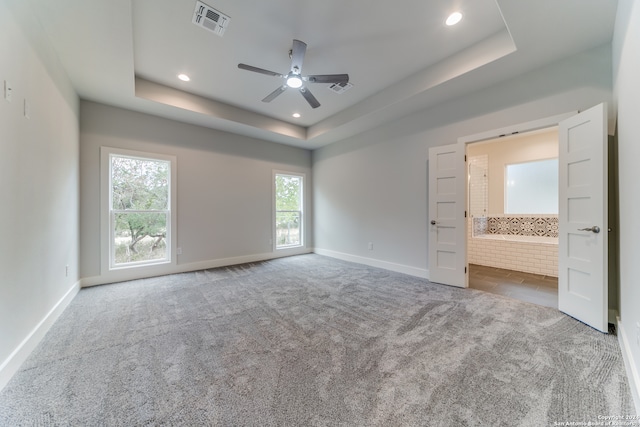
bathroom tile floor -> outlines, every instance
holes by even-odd
[[[501,295],[520,300],[536,304],[558,309],[558,281],[556,277],[539,275],[485,266],[469,264],[469,287],[475,289]]]

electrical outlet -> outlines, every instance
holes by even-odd
[[[66,265],[65,268],[65,277],[68,277],[69,273],[69,265]]]
[[[181,247],[177,247],[177,251],[176,249],[177,255],[182,255],[182,249]]]
[[[368,244],[368,250],[373,250],[373,244],[374,243],[370,242]]]
[[[6,80],[4,82],[4,97],[7,102],[11,102],[12,96],[12,88],[10,83]]]

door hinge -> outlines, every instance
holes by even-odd
[[[465,275],[467,272],[467,267],[465,267]]]
[[[467,160],[467,156],[465,153],[464,158],[465,163]]]
[[[465,209],[464,216],[466,219],[467,217],[467,212]]]

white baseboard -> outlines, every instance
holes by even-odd
[[[80,282],[76,282],[55,305],[29,334],[18,346],[0,366],[0,390],[2,390],[42,339],[54,323],[77,294],[80,288]]]
[[[300,255],[313,252],[313,250],[308,248],[297,248],[295,249],[288,249],[265,253],[203,261],[191,263],[161,266],[154,270],[147,268],[144,270],[136,270],[135,268],[118,270],[116,274],[112,274],[108,276],[100,276],[88,277],[81,279],[81,288],[123,281],[133,280],[157,276],[195,271],[241,264],[262,261],[295,255]]]
[[[318,254],[342,260],[366,265],[401,273],[425,279],[429,279],[429,271],[425,269],[390,262],[381,260],[353,255],[319,248],[315,248],[314,252]]]
[[[620,345],[629,382],[630,387],[636,410],[636,414],[640,415],[640,377],[636,367],[640,366],[639,361],[635,361],[632,353],[630,349],[630,342],[621,322],[619,316],[617,319],[617,332],[619,344]]]

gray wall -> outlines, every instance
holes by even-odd
[[[81,202],[81,275],[84,285],[114,281],[111,275],[101,271],[100,234],[100,147],[104,146],[177,156],[177,199],[178,221],[176,233],[177,243],[183,253],[178,258],[177,272],[252,259],[262,259],[277,256],[272,250],[272,170],[281,170],[305,173],[307,178],[307,231],[312,228],[311,196],[311,153],[306,150],[258,140],[86,101],[81,102],[80,146]],[[311,232],[306,246],[312,248]],[[158,274],[170,272],[159,267]],[[135,270],[128,277],[135,277]]]
[[[640,371],[640,283],[638,265],[640,258],[640,222],[637,217],[640,210],[640,192],[638,188],[638,162],[640,158],[640,82],[638,78],[640,74],[640,0],[619,0],[617,17],[613,43],[614,93],[618,109],[618,142],[619,230],[619,253],[620,312],[622,327],[621,334],[627,344],[628,358],[635,369],[636,406],[640,411],[640,399],[637,393],[640,386],[638,375]]]
[[[611,53],[610,46],[594,49],[466,96],[406,117],[368,132],[314,151],[313,155],[315,226],[315,247],[321,252],[370,264],[391,267],[397,266],[402,271],[426,274],[428,266],[427,189],[428,147],[457,143],[458,138],[589,107],[612,99]],[[373,243],[373,250],[368,250],[368,241]]]
[[[0,389],[15,370],[34,342],[27,342],[32,332],[38,334],[37,327],[41,321],[53,321],[53,316],[46,317],[78,283],[78,99],[65,74],[26,5],[20,1],[0,0],[0,88],[6,79],[13,87],[12,102],[0,99],[0,257]],[[30,118],[24,118],[23,105],[25,98],[29,106]]]

